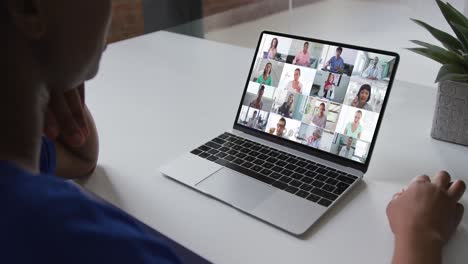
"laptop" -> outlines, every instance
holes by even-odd
[[[232,129],[189,151],[161,168],[162,174],[185,185],[294,235],[301,236],[328,211],[341,201],[363,178],[368,168],[399,61],[399,55],[392,52],[309,38],[266,31],[261,34]],[[279,60],[275,53],[286,54],[295,58],[290,63]],[[312,58],[318,58],[318,63],[312,63]]]

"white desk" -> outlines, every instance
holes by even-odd
[[[434,89],[396,81],[365,183],[329,214],[301,240],[276,229],[164,177],[158,171],[158,167],[168,161],[231,128],[253,55],[253,50],[246,49],[165,32],[158,32],[153,34],[111,45],[104,56],[99,77],[88,85],[87,100],[96,120],[100,135],[101,153],[97,172],[84,183],[85,187],[209,260],[218,263],[388,263],[392,255],[393,239],[387,223],[385,209],[390,197],[414,176],[423,173],[432,173],[439,169],[445,168],[468,181],[468,148],[433,140],[429,136],[435,93]],[[465,217],[459,230],[445,250],[446,263],[468,263],[468,217]],[[466,195],[463,202],[468,206],[468,200]]]

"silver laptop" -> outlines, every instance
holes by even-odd
[[[234,124],[233,129],[190,151],[160,169],[164,175],[290,233],[296,235],[304,233],[361,181],[368,167],[399,61],[399,55],[391,52],[272,32],[262,32]]]

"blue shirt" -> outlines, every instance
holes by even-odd
[[[179,263],[178,259],[162,241],[146,232],[138,222],[120,210],[105,203],[99,202],[85,194],[73,184],[58,178],[50,173],[55,171],[55,149],[53,143],[47,140],[43,140],[41,154],[41,175],[33,175],[6,161],[0,161],[0,263],[13,263],[17,264],[28,263],[66,264],[83,263]]]
[[[340,70],[338,69],[344,70],[345,65],[343,60],[342,57],[336,58],[338,57],[334,56],[329,60],[330,66],[330,70],[336,72]]]

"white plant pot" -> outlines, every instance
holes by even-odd
[[[445,81],[438,84],[439,86],[437,96],[437,101],[434,115],[431,136],[435,139],[441,140],[463,145],[468,146],[468,83],[463,83],[451,81]]]

